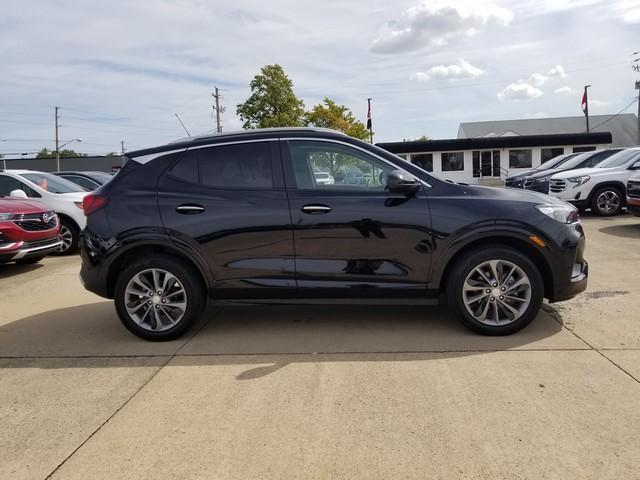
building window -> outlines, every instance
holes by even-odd
[[[594,146],[585,146],[583,147],[574,147],[573,149],[573,153],[578,153],[592,151],[596,150],[596,147]]]
[[[464,152],[441,152],[441,161],[442,171],[464,171]]]
[[[523,149],[521,150],[509,150],[509,168],[532,168],[532,149]]]
[[[548,161],[557,156],[564,154],[564,150],[563,146],[558,148],[545,148],[541,149],[541,163],[544,163]]]
[[[423,154],[413,154],[411,162],[422,169],[428,172],[433,172],[433,154],[429,153],[425,153]]]

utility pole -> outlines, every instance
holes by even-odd
[[[120,145],[121,143],[121,155],[123,158],[125,154],[124,141],[125,140],[121,140]]]
[[[215,100],[215,105],[212,107],[216,114],[216,132],[220,133],[222,132],[221,117],[221,113],[224,113],[225,108],[220,106],[220,101],[222,97],[217,86],[215,86],[212,95]]]
[[[637,144],[640,145],[640,81],[636,81],[635,83],[635,87],[638,91],[638,106],[637,131]]]
[[[56,166],[56,171],[60,171],[60,162],[59,141],[59,116],[58,112],[60,107],[55,105],[55,144]]]

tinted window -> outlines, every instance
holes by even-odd
[[[95,182],[86,178],[82,177],[69,175],[62,176],[62,177],[84,188],[89,191],[95,190],[99,185]]]
[[[424,170],[428,172],[433,172],[433,154],[429,153],[424,153],[422,154],[412,154],[411,162]]]
[[[464,171],[464,152],[442,152],[441,155],[441,166],[442,171]]]
[[[541,163],[545,164],[544,163],[560,155],[564,154],[564,150],[563,146],[558,148],[545,148],[541,149]]]
[[[596,168],[609,168],[618,167],[624,165],[634,159],[640,156],[640,150],[623,150],[613,155],[609,158],[598,164]]]
[[[345,190],[372,190],[383,191],[386,185],[386,175],[396,168],[360,150],[331,142],[313,141],[300,141],[289,141],[290,152],[296,179],[297,187],[302,189]],[[316,173],[328,173],[329,179],[320,178]]]
[[[194,183],[198,183],[199,176],[198,169],[198,155],[200,150],[199,149],[188,151],[181,155],[171,168],[168,173],[182,180]]]
[[[27,196],[33,198],[41,196],[32,189],[18,180],[14,178],[4,175],[0,175],[0,196],[9,196],[12,191],[17,190],[21,190],[25,192]]]
[[[521,150],[509,150],[509,168],[532,168],[532,151],[529,149],[525,149]]]
[[[224,188],[273,188],[271,145],[270,142],[252,142],[199,149],[199,165],[200,183],[206,186]]]
[[[543,170],[555,168],[560,166],[564,166],[565,162],[578,155],[573,153],[559,156],[539,166],[536,170]]]

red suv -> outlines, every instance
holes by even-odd
[[[36,263],[48,254],[58,249],[62,244],[62,240],[59,234],[59,222],[56,214],[38,201],[0,197],[0,264],[12,261],[21,264]]]

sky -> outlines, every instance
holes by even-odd
[[[626,107],[637,94],[633,84],[640,76],[630,68],[640,49],[640,0],[523,0],[517,1],[463,0],[323,0],[215,1],[195,0],[83,0],[1,0],[0,27],[0,154],[29,153],[54,146],[54,106],[60,106],[60,143],[80,138],[69,147],[91,155],[120,150],[120,140],[128,150],[158,145],[186,135],[175,116],[177,112],[192,135],[214,129],[212,88],[219,87],[223,96],[223,130],[239,130],[242,124],[235,114],[236,106],[250,95],[249,82],[264,64],[280,63],[294,84],[294,90],[309,109],[326,97],[348,106],[361,121],[366,121],[366,99],[371,96],[375,142],[419,138],[456,138],[460,122],[579,115],[583,85],[590,84],[590,114],[614,114]],[[634,104],[625,111],[637,111]]]

